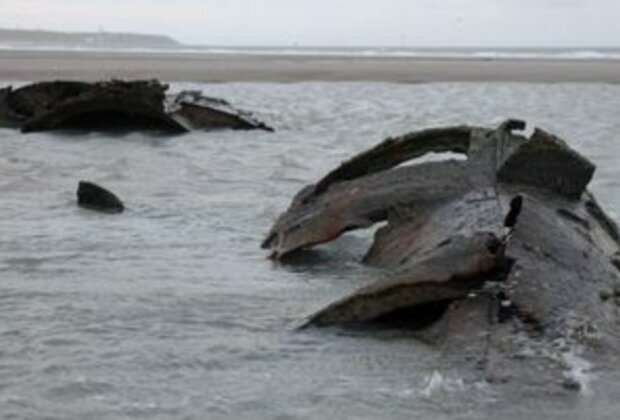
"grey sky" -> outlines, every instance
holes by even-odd
[[[485,45],[496,46],[620,46],[620,0],[0,0],[0,26],[12,28],[38,28],[62,30],[96,30],[165,33],[185,42],[219,45],[280,45],[345,46],[366,45],[447,46]]]

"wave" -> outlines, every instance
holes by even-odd
[[[184,46],[172,48],[149,48],[139,47],[117,48],[102,48],[87,46],[72,46],[13,44],[0,44],[0,50],[58,52],[72,51],[79,52],[141,53],[149,53],[235,55],[266,56],[296,56],[384,58],[462,59],[483,60],[614,60],[620,60],[620,48],[485,48],[366,48],[358,47],[354,48],[290,47],[228,47]]]

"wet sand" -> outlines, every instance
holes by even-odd
[[[352,81],[368,81],[410,83],[467,81],[520,82],[548,83],[561,82],[589,83],[593,82],[620,83],[620,61],[600,60],[510,60],[398,58],[318,56],[268,56],[186,53],[148,53],[130,52],[0,51],[0,81],[30,81],[60,78],[84,80],[94,80],[112,78],[158,78],[169,81],[220,82],[247,81],[252,82]]]

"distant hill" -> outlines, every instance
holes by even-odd
[[[48,47],[71,48],[110,48],[114,49],[145,48],[165,49],[181,47],[182,44],[173,38],[165,35],[104,32],[62,32],[39,30],[0,29],[0,46],[23,47]]]

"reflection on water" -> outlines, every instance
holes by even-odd
[[[590,394],[569,402],[543,397],[528,402],[497,393],[490,384],[464,382],[457,369],[437,366],[433,350],[404,333],[330,330],[295,332],[294,328],[316,309],[373,278],[377,273],[358,264],[373,232],[354,233],[323,249],[305,254],[294,264],[271,263],[259,246],[268,227],[298,189],[354,153],[392,135],[435,125],[468,123],[490,125],[506,117],[520,117],[557,133],[599,165],[592,188],[614,217],[620,209],[619,159],[620,151],[620,87],[607,85],[443,84],[418,85],[309,83],[285,85],[265,84],[179,85],[175,88],[200,88],[253,111],[278,129],[277,133],[249,132],[193,133],[171,138],[141,134],[21,134],[0,129],[0,408],[6,418],[263,418],[499,418],[520,418],[533,412],[560,419],[569,407],[572,418],[613,418],[619,410],[612,373],[598,372]],[[99,215],[74,206],[76,184],[81,178],[103,184],[124,199],[129,210],[121,216]]]

